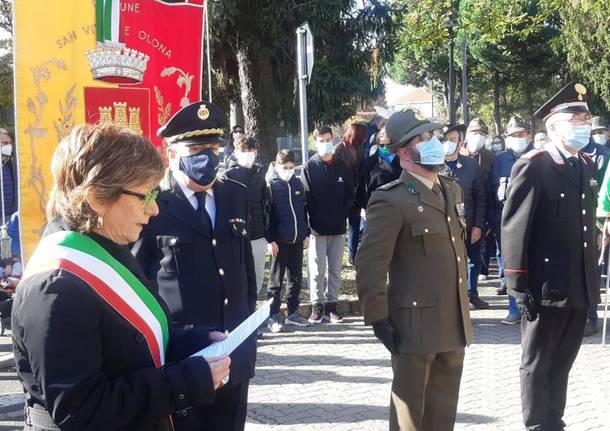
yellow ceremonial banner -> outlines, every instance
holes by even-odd
[[[50,164],[52,154],[60,140],[71,127],[85,118],[85,109],[83,88],[89,85],[114,87],[94,80],[85,53],[96,45],[95,8],[94,2],[79,0],[14,0],[14,27],[16,128],[18,148],[20,198],[19,203],[22,251],[24,259],[28,259],[39,241],[46,222],[45,209],[51,183]]]

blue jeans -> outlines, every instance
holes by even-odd
[[[469,229],[466,240],[466,248],[468,259],[468,274],[469,296],[478,296],[478,292],[477,288],[478,284],[478,277],[480,273],[482,264],[481,255],[480,251],[484,238],[482,238],[473,244],[472,245],[470,240],[471,232]]]
[[[349,258],[355,259],[360,240],[361,239],[362,227],[361,208],[352,205],[350,212],[348,220],[349,225],[348,234],[348,240]]]

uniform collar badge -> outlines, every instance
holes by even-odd
[[[414,194],[417,192],[413,184],[413,183],[408,182],[410,183],[406,183],[405,186],[409,193]]]

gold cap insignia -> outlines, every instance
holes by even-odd
[[[425,121],[426,119],[419,110],[415,109],[412,109],[414,113],[415,118],[419,121]]]
[[[206,120],[210,115],[210,113],[206,105],[202,104],[199,108],[197,112],[198,117],[202,120]]]
[[[578,94],[578,100],[581,101],[583,100],[583,97],[586,93],[587,95],[587,90],[585,86],[579,83],[576,83],[574,87],[575,90]]]

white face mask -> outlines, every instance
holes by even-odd
[[[13,145],[2,145],[1,150],[0,150],[2,155],[5,156],[9,157],[12,155],[13,149]]]
[[[597,133],[599,134],[594,134],[593,133],[592,138],[596,144],[603,145],[605,145],[607,141],[606,136],[604,133]]]
[[[294,168],[290,169],[278,168],[276,168],[277,173],[280,178],[284,181],[289,182],[292,177],[294,176],[295,170]]]
[[[468,151],[472,154],[476,154],[485,146],[485,142],[486,138],[482,135],[473,133],[467,133],[467,147]]]
[[[519,155],[527,148],[528,144],[527,138],[520,138],[510,136],[506,138],[506,143],[507,147],[517,154],[518,155]]]
[[[248,169],[250,169],[253,165],[256,157],[256,153],[254,151],[250,152],[234,151],[234,155],[239,165]]]
[[[319,142],[316,144],[318,152],[321,156],[325,156],[332,155],[334,146],[333,146],[332,142]]]
[[[450,140],[445,140],[443,143],[443,147],[445,156],[453,155],[452,154],[456,151],[458,144]]]

